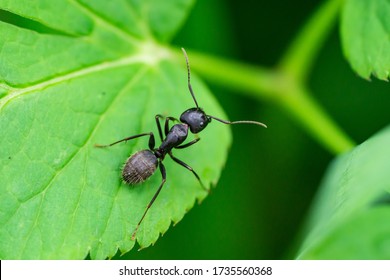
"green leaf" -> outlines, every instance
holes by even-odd
[[[390,259],[390,189],[389,185],[390,179],[390,149],[388,144],[390,140],[390,127],[387,128],[351,151],[337,158],[330,168],[321,187],[309,221],[307,230],[308,234],[299,253],[299,258],[308,259]]]
[[[361,76],[368,79],[373,75],[382,80],[388,80],[390,69],[390,1],[386,0],[346,0],[342,15],[341,33],[344,53],[354,70]]]
[[[186,109],[195,106],[187,88],[187,74],[183,59],[179,63],[161,42],[169,39],[180,26],[193,1],[188,0],[154,1],[86,1],[21,0],[17,1],[1,1],[0,6],[11,18],[0,18],[0,109],[0,259],[80,259],[90,255],[94,260],[114,256],[118,249],[123,253],[135,246],[130,237],[144,210],[162,181],[159,171],[142,185],[133,187],[123,184],[120,177],[121,167],[131,153],[148,147],[148,138],[144,137],[103,149],[94,148],[95,143],[108,144],[132,135],[152,131],[160,144],[154,116],[158,114],[177,117]],[[167,171],[167,181],[138,231],[137,240],[141,247],[146,247],[156,242],[160,234],[167,231],[172,221],[178,223],[196,201],[204,199],[206,194],[192,173],[175,163],[169,157],[164,161]],[[198,136],[203,140],[187,149],[174,151],[175,155],[195,169],[205,185],[216,184],[226,157],[226,151],[231,139],[228,127],[218,123],[213,123]],[[193,74],[192,84],[199,103],[209,114],[227,118],[206,87]],[[22,17],[25,23],[18,25],[11,17]],[[186,141],[191,141],[194,137],[191,133]]]

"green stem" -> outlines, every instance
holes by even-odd
[[[345,0],[329,0],[324,3],[312,16],[304,25],[295,39],[287,50],[284,56],[280,62],[279,67],[281,70],[286,72],[298,81],[304,81],[308,75],[323,44],[335,23],[341,7]]]
[[[274,70],[270,70],[238,62],[217,58],[199,53],[195,52],[189,52],[191,67],[206,80],[225,87],[238,90],[239,92],[263,101],[271,101],[281,106],[295,118],[295,120],[319,142],[326,148],[333,153],[341,153],[352,148],[355,144],[349,138],[326,113],[317,102],[310,97],[310,92],[301,85],[282,72]],[[182,53],[177,53],[177,58],[182,60]]]
[[[331,152],[335,154],[340,154],[353,148],[355,144],[349,137],[330,117],[315,100],[311,98],[309,91],[303,88],[297,88],[295,93],[291,92],[287,93],[287,97],[280,103],[286,110],[292,114],[305,129],[307,131],[321,144]]]
[[[316,12],[303,28],[301,32],[286,53],[277,69],[268,69],[194,52],[189,52],[191,67],[206,80],[236,90],[241,93],[246,94],[261,100],[272,101],[282,107],[293,116],[298,123],[315,139],[331,152],[336,154],[344,152],[352,148],[355,143],[337,125],[315,100],[310,97],[310,92],[305,85],[304,81],[326,36],[333,25],[343,0],[329,0]],[[181,52],[175,52],[178,61],[183,61]]]

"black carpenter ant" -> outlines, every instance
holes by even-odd
[[[186,148],[198,142],[201,138],[197,138],[185,144],[181,144],[187,139],[189,129],[194,134],[201,132],[213,119],[226,124],[240,124],[245,123],[259,125],[265,127],[267,126],[262,123],[254,121],[232,121],[223,120],[207,114],[199,107],[190,82],[190,68],[188,58],[186,51],[182,48],[186,60],[188,76],[188,87],[196,106],[183,112],[180,117],[180,121],[173,117],[166,117],[165,120],[164,131],[165,139],[163,135],[160,119],[165,117],[157,114],[155,117],[159,135],[161,140],[161,145],[155,149],[155,138],[153,132],[145,133],[134,135],[107,145],[103,145],[95,144],[95,146],[100,148],[112,146],[116,144],[144,136],[149,136],[149,149],[139,151],[132,155],[126,162],[122,171],[122,177],[125,183],[132,185],[142,183],[152,175],[158,166],[162,175],[162,182],[146,208],[135,229],[131,238],[134,240],[139,227],[150,208],[159,194],[166,180],[166,170],[162,162],[167,154],[177,163],[192,172],[204,190],[209,191],[204,185],[196,172],[188,165],[176,157],[172,153],[172,148],[181,149]],[[179,123],[169,128],[169,121],[175,121]]]

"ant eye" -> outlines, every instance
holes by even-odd
[[[200,125],[203,126],[204,124],[204,122],[200,122]]]

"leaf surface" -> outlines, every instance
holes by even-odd
[[[371,75],[383,80],[388,80],[390,71],[390,1],[386,0],[346,0],[342,15],[341,33],[344,53],[353,68],[358,74],[364,78],[369,79]]]
[[[354,149],[336,159],[329,169],[321,186],[307,226],[307,236],[300,251],[299,258],[308,259],[390,259],[390,253],[390,193],[390,160],[390,149],[388,144],[390,140],[390,126]]]
[[[20,26],[5,18],[0,18],[0,148],[0,259],[81,259],[89,255],[94,259],[112,257],[119,250],[124,253],[135,245],[130,237],[144,210],[162,181],[158,170],[145,184],[133,187],[123,184],[120,177],[122,166],[131,153],[148,148],[148,137],[139,138],[104,149],[94,148],[95,143],[108,144],[135,134],[153,131],[158,146],[160,142],[154,117],[159,114],[178,118],[184,110],[194,106],[187,87],[187,74],[182,62],[175,61],[168,48],[161,44],[169,40],[180,26],[193,2],[188,0],[154,1],[41,0],[33,1],[4,1],[0,2],[0,8],[12,17],[23,17],[27,23]],[[206,194],[192,173],[175,163],[168,157],[164,162],[167,170],[167,182],[138,231],[137,240],[141,247],[146,247],[156,242],[160,234],[167,231],[172,221],[177,224],[197,200],[205,199]],[[174,151],[175,155],[194,168],[207,186],[217,183],[231,138],[228,127],[221,124],[213,123],[198,136],[203,140],[187,149]],[[193,74],[192,83],[199,103],[209,114],[227,118],[206,87]],[[191,141],[194,137],[191,133],[186,141]]]

